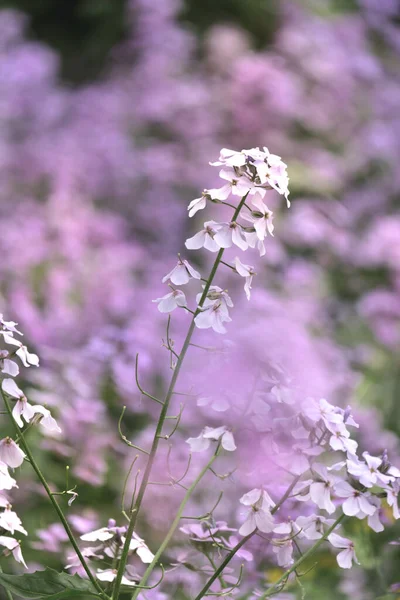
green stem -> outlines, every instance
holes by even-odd
[[[12,593],[7,589],[4,586],[4,590],[6,594],[8,600],[14,600]],[[3,573],[3,571],[1,567],[0,568],[0,573]]]
[[[315,552],[340,523],[344,520],[345,516],[346,515],[342,514],[325,533],[319,540],[294,563],[261,597],[260,595],[260,600],[264,600],[277,592],[277,588],[280,588],[282,583],[285,584],[289,576],[308,558],[315,553]]]
[[[176,383],[195,328],[195,319],[204,303],[225,250],[221,248],[217,255],[206,283],[197,308],[193,316],[170,382],[158,421],[150,452],[136,500],[132,509],[131,518],[128,528],[116,578],[114,584],[112,600],[118,600],[123,575],[126,565],[129,553],[130,544],[137,520],[154,462],[158,446],[164,423],[166,419],[170,401],[174,393]],[[236,220],[247,197],[247,193],[242,199],[237,207],[231,221]]]
[[[204,476],[218,456],[218,449],[217,451],[208,462],[188,489],[180,505],[175,518],[166,536],[157,551],[152,562],[146,570],[139,584],[141,586],[146,585],[148,579],[158,562],[160,558],[170,541],[176,529],[180,523],[186,505],[199,482]],[[131,600],[136,600],[141,590],[139,587],[132,595]]]
[[[27,443],[23,433],[19,428],[13,417],[10,405],[2,390],[1,392],[6,408],[14,427],[19,437],[21,445],[27,456],[31,465],[47,494],[57,514],[80,561],[82,566],[95,589],[98,591],[100,597],[106,600],[108,600],[108,596],[104,592],[102,588],[91,572],[81,552],[70,527],[62,510],[54,496],[46,480],[34,458]]]
[[[204,597],[207,592],[216,579],[220,577],[222,572],[229,563],[244,544],[256,534],[256,529],[255,531],[244,537],[234,547],[226,556],[225,558],[218,568],[204,586],[198,595],[196,596],[195,600],[199,600]],[[284,494],[275,506],[271,509],[271,514],[275,514],[287,499],[300,478],[301,477],[297,475]]]

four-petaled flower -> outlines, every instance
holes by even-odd
[[[246,536],[252,533],[257,529],[265,533],[273,532],[274,526],[274,519],[270,509],[276,505],[265,490],[255,488],[241,497],[239,502],[247,507],[249,507],[246,519],[238,531],[241,535]]]
[[[236,450],[236,446],[232,432],[227,427],[223,426],[216,428],[206,426],[197,438],[190,438],[186,441],[190,446],[191,452],[200,452],[208,449],[212,441],[221,443],[222,448],[228,451],[232,451]]]

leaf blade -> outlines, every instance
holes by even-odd
[[[91,582],[76,575],[71,575],[48,568],[44,571],[39,571],[22,575],[11,575],[0,573],[0,584],[13,593],[30,600],[67,600],[70,598],[81,598],[99,596]]]

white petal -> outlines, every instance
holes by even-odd
[[[9,395],[14,398],[19,398],[24,397],[24,394],[22,390],[18,387],[13,379],[11,379],[7,378],[3,380],[2,385],[2,389]]]
[[[0,460],[7,465],[12,468],[16,468],[20,466],[23,462],[25,454],[14,441],[10,438],[5,438],[0,441]]]
[[[196,438],[190,438],[185,441],[190,445],[191,452],[200,452],[205,450],[209,448],[210,444],[211,443],[209,439],[204,438],[202,434],[201,434]]]
[[[154,558],[153,554],[146,545],[142,544],[137,549],[137,554],[142,561],[144,563],[148,564],[152,562]]]
[[[205,242],[206,234],[207,233],[203,230],[196,234],[192,237],[186,240],[185,244],[186,248],[191,249],[199,249],[203,247]]]
[[[243,495],[240,499],[240,503],[249,506],[253,505],[260,500],[260,499],[262,495],[262,490],[257,488],[256,488]]]
[[[253,511],[251,511],[248,516],[246,520],[241,526],[239,530],[239,534],[243,536],[246,536],[253,532],[257,528],[256,523],[255,516]]]
[[[17,376],[19,373],[19,368],[17,364],[13,361],[9,359],[4,359],[3,362],[3,368],[2,372],[13,377]]]
[[[228,451],[233,451],[237,449],[232,432],[228,431],[224,433],[222,437],[221,444],[224,449]]]
[[[102,528],[91,532],[90,532],[81,536],[80,537],[81,540],[90,542],[93,541],[105,541],[109,540],[114,537],[115,534],[105,527]]]

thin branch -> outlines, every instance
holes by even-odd
[[[136,455],[131,464],[126,476],[123,487],[121,503],[121,511],[124,516],[129,519],[125,511],[125,500],[126,490],[128,482],[130,476],[134,465],[139,457],[139,455]]]
[[[138,379],[138,369],[139,353],[136,354],[135,367],[135,374],[136,384],[140,392],[145,396],[162,405],[164,403],[163,402],[154,396],[153,396],[145,391],[141,386]]]
[[[122,421],[126,410],[126,406],[123,406],[123,407],[118,423],[118,431],[121,439],[124,443],[130,447],[135,449],[147,455],[149,455],[148,451],[136,445],[129,441],[123,433],[121,427]]]

